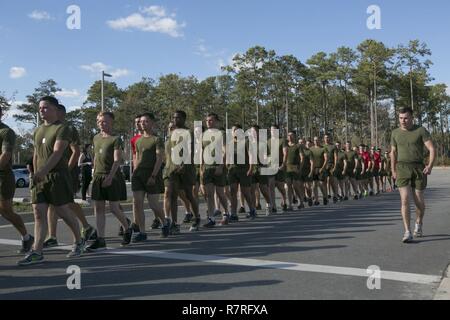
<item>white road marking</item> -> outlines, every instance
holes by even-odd
[[[265,260],[205,255],[191,254],[164,251],[113,249],[109,249],[96,254],[106,254],[132,256],[188,261],[193,261],[197,262],[210,263],[271,269],[330,274],[368,278],[367,269],[361,268],[355,268],[321,265]],[[441,276],[390,271],[385,271],[381,270],[381,280],[388,280],[419,284],[434,284],[441,282]],[[0,244],[20,246],[22,241],[9,240],[7,239],[0,239]],[[66,245],[53,248],[59,250],[70,250],[71,246]]]

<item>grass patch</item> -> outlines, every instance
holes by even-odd
[[[22,203],[14,202],[13,205],[14,210],[16,213],[31,212],[32,212],[32,207],[31,203]]]

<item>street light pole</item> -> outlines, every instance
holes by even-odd
[[[101,89],[101,111],[104,112],[104,87],[105,77],[111,77],[113,76],[104,72],[106,71],[102,71]]]

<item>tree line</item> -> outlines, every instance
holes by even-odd
[[[104,91],[106,110],[113,111],[116,117],[115,125],[116,133],[128,141],[132,135],[135,115],[145,112],[153,112],[159,120],[159,135],[164,136],[173,111],[180,109],[187,113],[192,127],[194,120],[202,120],[210,111],[222,116],[223,127],[239,123],[245,128],[256,123],[265,129],[276,122],[284,131],[296,130],[299,135],[307,138],[328,133],[336,139],[385,147],[389,146],[390,133],[397,125],[397,112],[402,107],[412,107],[419,125],[425,125],[433,135],[441,158],[448,155],[450,147],[449,128],[449,107],[450,97],[446,94],[446,84],[431,84],[434,80],[429,71],[432,64],[430,58],[432,54],[426,43],[416,40],[390,48],[381,42],[369,39],[359,44],[356,48],[342,47],[331,53],[319,52],[302,62],[293,55],[278,55],[275,51],[259,46],[252,47],[244,53],[235,56],[230,65],[223,67],[223,74],[200,80],[193,76],[184,77],[176,74],[163,75],[157,79],[146,77],[126,88],[119,88],[115,82],[105,82]],[[81,108],[68,113],[67,120],[79,130],[82,141],[88,144],[96,132],[96,115],[101,109],[101,82],[96,80],[88,90],[86,99]],[[55,81],[51,79],[40,83],[33,93],[27,97],[27,102],[17,107],[23,113],[14,115],[15,120],[35,125],[39,122],[38,109],[39,98],[45,95],[55,95],[60,89]],[[29,152],[30,144],[26,136],[21,147],[24,152]],[[0,95],[2,107],[8,107],[8,101]]]

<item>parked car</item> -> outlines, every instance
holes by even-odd
[[[29,171],[26,169],[14,169],[13,172],[15,176],[15,181],[17,189],[18,188],[24,188],[29,186]]]

